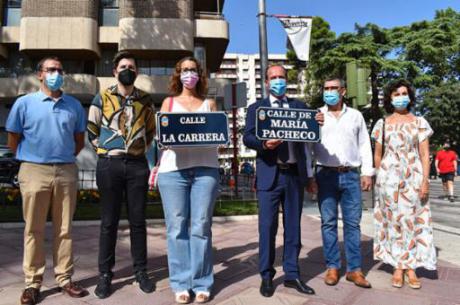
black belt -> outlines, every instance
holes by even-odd
[[[319,165],[316,167],[320,167],[328,170],[332,170],[335,171],[339,173],[344,173],[352,171],[358,171],[358,169],[357,167],[343,166],[332,167],[328,166]]]
[[[127,154],[109,155],[101,155],[103,154],[99,155],[98,154],[99,158],[110,159],[114,159],[131,160],[145,160],[145,156],[144,155],[138,156]]]
[[[20,163],[27,163],[39,165],[51,166],[55,166],[72,165],[76,163],[74,162],[64,162],[48,163],[41,163],[26,161],[20,161]]]
[[[285,172],[297,175],[298,173],[298,168],[296,163],[292,164],[293,163],[289,163],[279,164],[278,162],[277,166],[278,170],[282,172]]]

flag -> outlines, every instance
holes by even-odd
[[[296,54],[298,59],[304,61],[308,61],[309,57],[310,42],[312,23],[312,17],[281,16],[276,16],[283,25]]]

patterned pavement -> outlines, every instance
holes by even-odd
[[[291,289],[285,288],[282,284],[283,279],[280,259],[282,255],[282,228],[278,231],[276,268],[278,271],[275,278],[276,292],[272,298],[262,298],[258,291],[260,281],[257,270],[257,253],[258,249],[257,220],[253,217],[242,217],[235,221],[216,219],[213,226],[215,286],[213,291],[214,299],[208,304],[233,305],[279,305],[333,305],[385,305],[460,305],[460,266],[440,260],[437,272],[419,271],[423,287],[419,290],[413,290],[406,286],[400,289],[390,287],[391,269],[372,260],[372,239],[363,235],[364,270],[374,287],[368,290],[356,287],[342,277],[338,285],[333,287],[326,286],[323,282],[325,274],[321,244],[320,223],[318,219],[312,216],[304,215],[302,219],[302,240],[303,246],[300,256],[301,273],[304,280],[317,291],[315,296],[304,296]],[[40,304],[88,304],[159,305],[174,304],[173,294],[168,285],[166,242],[164,225],[149,223],[148,230],[149,273],[156,283],[156,290],[151,294],[143,294],[133,283],[129,244],[129,230],[125,224],[120,227],[118,240],[113,295],[106,300],[99,300],[93,294],[97,278],[97,266],[98,228],[97,224],[81,224],[74,226],[75,272],[74,279],[89,290],[90,294],[82,299],[71,299],[57,291],[52,272],[52,259],[48,254],[44,285],[42,289],[43,299]],[[11,228],[1,227],[0,232],[0,305],[18,304],[23,283],[22,266],[22,228]],[[51,231],[48,227],[46,246],[49,254],[51,245]],[[454,236],[453,243],[460,244],[458,237]]]

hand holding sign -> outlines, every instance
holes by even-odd
[[[277,148],[283,141],[281,140],[266,140],[268,141],[264,141],[264,146],[267,148],[265,149],[273,150]]]

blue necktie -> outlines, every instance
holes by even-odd
[[[286,163],[289,159],[289,150],[288,143],[286,142],[282,142],[278,147],[278,157],[281,162]],[[280,108],[284,108],[284,106],[285,102],[282,100],[277,100],[273,102],[274,106]]]
[[[289,151],[288,142],[284,142],[280,144],[278,150],[278,158],[279,158],[281,162],[286,163],[289,159]]]

